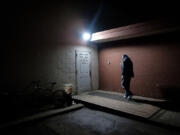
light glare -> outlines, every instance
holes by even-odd
[[[82,37],[84,38],[82,39],[86,41],[90,40],[91,35],[90,34],[90,33],[85,32]]]

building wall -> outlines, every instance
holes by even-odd
[[[40,7],[36,7],[32,5],[28,8],[20,7],[16,9],[10,11],[5,20],[8,21],[5,25],[4,36],[5,36],[3,46],[1,50],[1,57],[2,67],[1,74],[0,91],[11,91],[22,90],[30,85],[30,82],[40,80],[43,87],[49,87],[50,82],[57,82],[56,89],[62,89],[65,83],[73,83],[73,92],[76,93],[75,51],[76,50],[86,50],[91,51],[92,62],[91,66],[92,72],[92,89],[98,89],[98,57],[97,48],[94,46],[89,46],[84,42],[82,40],[80,36],[82,32],[86,27],[85,20],[81,14],[73,8],[70,10],[68,6],[55,5],[51,4],[40,5]]]
[[[179,33],[170,33],[168,34],[158,35],[154,36],[127,40],[116,42],[112,42],[105,45],[101,45],[99,48],[99,63],[100,85],[100,89],[119,92],[124,92],[121,87],[121,69],[120,65],[122,58],[122,54],[127,54],[131,59],[133,63],[134,67],[134,72],[135,76],[131,82],[131,91],[136,95],[149,97],[160,98],[177,98],[176,94],[180,93],[180,78],[179,80],[180,72],[180,65],[179,61],[180,55],[180,48]],[[110,64],[107,62],[110,61]]]
[[[97,49],[94,47],[82,46],[67,46],[69,47],[57,46],[53,47],[46,45],[48,46],[39,48],[37,47],[32,49],[32,48],[17,50],[13,50],[13,52],[11,52],[11,56],[8,56],[10,60],[8,62],[8,67],[6,67],[5,72],[6,70],[5,80],[7,80],[6,85],[10,86],[12,88],[18,89],[22,89],[29,85],[32,81],[35,81],[40,80],[43,87],[49,87],[51,81],[52,82],[56,82],[56,89],[63,89],[63,85],[67,83],[72,83],[73,85],[73,91],[76,92],[76,78],[75,57],[75,50],[89,51],[91,52],[92,64],[91,63],[92,79],[92,89],[98,89],[98,58]]]

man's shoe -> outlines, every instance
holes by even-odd
[[[126,98],[129,97],[125,95],[122,97]]]
[[[132,96],[130,94],[127,98],[128,100],[132,99]]]

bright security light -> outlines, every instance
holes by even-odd
[[[83,40],[87,41],[90,40],[91,36],[90,33],[86,32],[85,33],[84,32],[82,36]]]

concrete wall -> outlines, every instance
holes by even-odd
[[[121,71],[120,64],[122,59],[122,55],[125,54],[129,55],[132,60],[134,66],[134,70],[135,76],[132,80],[131,85],[131,89],[134,94],[142,96],[158,98],[178,98],[180,91],[180,78],[179,80],[180,72],[180,65],[179,61],[180,55],[180,47],[179,34],[177,31],[176,33],[172,33],[159,35],[148,37],[133,39],[126,40],[117,42],[111,42],[107,44],[101,45],[99,48],[99,63],[100,85],[100,89],[119,92],[124,92],[121,87]],[[107,64],[107,61],[110,61],[110,64]]]
[[[8,22],[4,25],[5,27],[5,35],[3,47],[1,50],[2,66],[0,87],[2,92],[7,89],[11,91],[21,90],[29,85],[33,81],[40,80],[43,87],[48,87],[50,82],[57,82],[56,89],[62,89],[64,83],[73,83],[73,91],[74,93],[76,88],[75,63],[75,50],[86,50],[91,51],[92,62],[91,66],[92,72],[92,89],[98,89],[98,59],[97,48],[91,45],[89,46],[84,42],[82,40],[80,36],[82,31],[86,28],[85,20],[77,10],[65,6],[53,4],[53,5],[47,3],[41,7],[30,5],[31,7],[24,8],[19,7],[19,9],[10,10],[8,15],[6,17]]]

